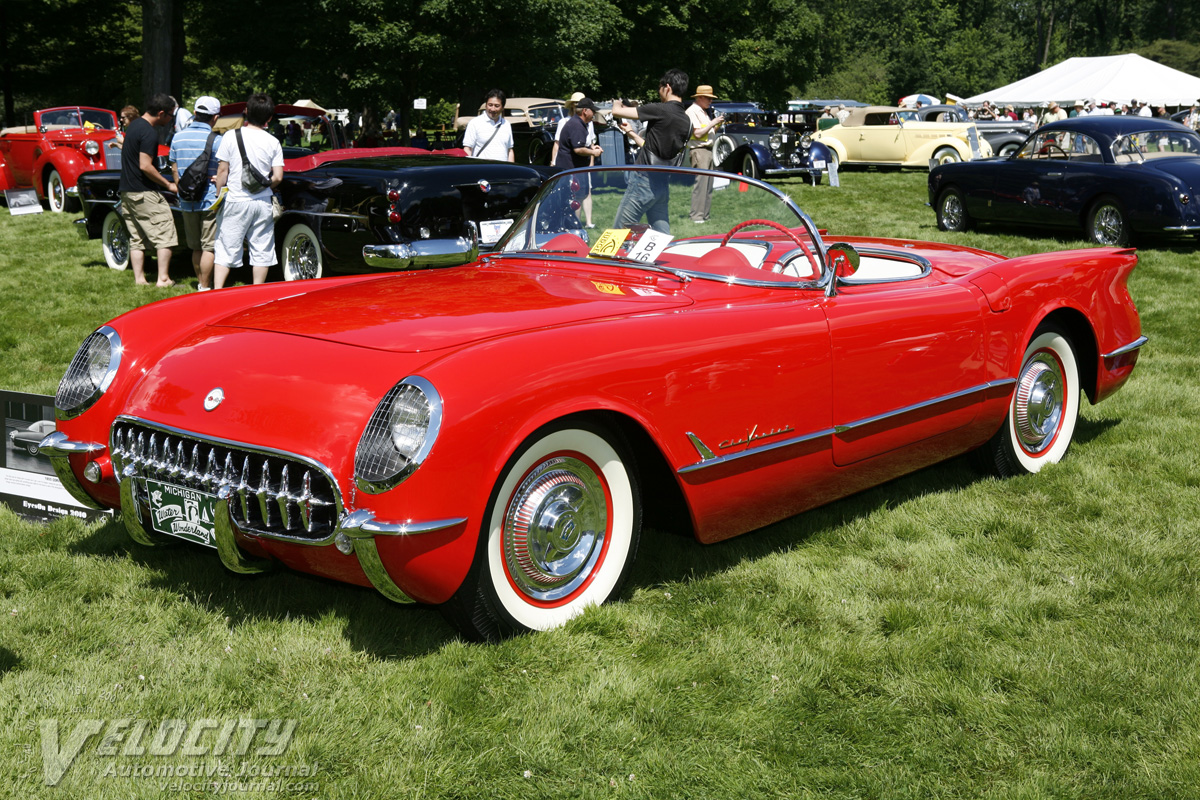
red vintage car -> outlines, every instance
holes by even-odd
[[[39,197],[46,200],[52,212],[75,210],[77,203],[73,196],[79,176],[88,171],[120,168],[121,148],[116,139],[118,134],[117,117],[113,111],[97,108],[73,106],[46,109],[33,112],[33,125],[10,127],[0,130],[0,191],[35,187]]]
[[[713,196],[711,223],[703,230],[688,220],[693,171],[634,167],[562,172],[548,181],[490,255],[470,264],[442,269],[249,287],[178,297],[141,307],[106,324],[85,340],[56,392],[58,430],[43,441],[63,482],[82,503],[119,509],[130,535],[145,546],[183,540],[209,546],[233,572],[257,572],[276,564],[377,589],[393,600],[438,604],[467,637],[484,638],[557,626],[618,594],[638,550],[643,518],[687,528],[704,544],[735,536],[970,450],[1000,474],[1033,473],[1062,459],[1070,444],[1083,395],[1097,403],[1125,384],[1146,341],[1126,283],[1137,262],[1133,249],[1100,248],[1015,258],[944,244],[861,237],[830,243],[792,200],[764,183],[736,176]],[[596,220],[618,220],[606,229],[588,230],[576,214],[591,176]],[[637,221],[648,204],[655,228]]]

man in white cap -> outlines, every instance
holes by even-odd
[[[717,134],[717,129],[724,121],[724,116],[718,116],[710,120],[708,111],[713,101],[717,98],[711,85],[700,85],[693,97],[694,103],[686,110],[693,127],[692,137],[689,141],[690,166],[700,169],[712,169],[714,165],[713,149]],[[710,215],[713,180],[711,176],[697,176],[694,183],[691,199],[690,216],[692,222],[699,224],[707,221]]]
[[[212,287],[218,209],[214,207],[218,196],[214,181],[219,161],[215,155],[221,140],[220,134],[213,134],[212,126],[220,112],[220,102],[213,96],[201,96],[194,105],[195,113],[190,124],[174,136],[168,159],[171,163],[174,180],[178,186],[180,178],[192,163],[205,152],[209,153],[207,172],[208,176],[207,186],[201,198],[190,200],[180,197],[180,207],[187,246],[192,252],[192,262],[198,281],[198,291],[209,291]]]

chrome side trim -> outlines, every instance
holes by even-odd
[[[748,449],[739,453],[713,458],[682,467],[677,470],[677,474],[684,474],[734,461],[781,448],[790,446],[833,435],[834,430],[830,428]]]
[[[1185,225],[1181,226],[1167,226],[1162,229],[1166,231],[1181,232],[1200,232],[1200,226],[1196,225]]]
[[[1119,356],[1139,349],[1148,343],[1148,337],[1142,336],[1136,340],[1102,356],[1103,359],[1107,360],[1115,358]],[[43,447],[45,447],[45,442],[43,442]]]
[[[1016,378],[1008,378],[990,382],[911,405],[870,417],[839,425],[834,426],[834,434],[841,434],[851,430],[952,400],[983,392],[1016,384]]]
[[[692,432],[687,432],[687,436],[701,457],[702,461],[707,461],[716,458],[716,454],[709,448]]]
[[[873,423],[952,400],[994,389],[1016,385],[1016,378],[1008,378],[1003,380],[993,381],[875,416],[840,425],[799,436],[748,449],[739,453],[704,460],[679,468],[676,474],[684,474],[753,456],[766,452],[803,443],[825,437],[840,434]],[[692,433],[687,434],[693,440],[693,444],[698,444]]]

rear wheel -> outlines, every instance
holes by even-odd
[[[323,260],[320,245],[312,229],[303,223],[299,223],[288,229],[282,244],[282,272],[285,281],[290,281],[321,278],[323,273]]]
[[[1103,246],[1122,247],[1129,245],[1130,238],[1127,219],[1124,210],[1114,197],[1102,197],[1092,207],[1087,218],[1087,235],[1092,241]]]
[[[979,454],[984,467],[1005,477],[1039,472],[1045,465],[1059,462],[1070,446],[1079,411],[1080,395],[1079,372],[1073,348],[1068,338],[1056,327],[1043,325],[1036,332],[1024,354],[1015,389],[1004,424]]]
[[[103,254],[106,262],[109,267],[116,270],[123,270],[128,267],[130,250],[129,235],[124,221],[116,211],[110,211],[105,217],[102,224],[101,238]]]
[[[1007,158],[1009,157],[1018,151],[1020,145],[1016,143],[1008,143],[1001,147],[998,154],[1000,157]]]
[[[735,144],[729,136],[723,135],[718,137],[714,144],[714,168],[720,168],[724,162],[733,152],[736,148]]]
[[[516,633],[557,628],[586,609],[617,596],[637,552],[641,525],[641,502],[636,470],[624,439],[605,426],[579,421],[553,424],[536,432],[509,462],[495,488],[482,527],[475,561],[464,583],[442,610],[466,636],[473,639],[495,639]]]
[[[943,191],[939,197],[936,210],[938,226],[940,230],[961,232],[969,229],[971,221],[965,207],[965,199],[961,191],[956,187],[949,187]]]

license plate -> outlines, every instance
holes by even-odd
[[[812,166],[816,169],[824,169],[826,166],[826,162],[823,160],[814,160]]]
[[[151,527],[158,532],[215,548],[215,496],[194,490],[147,479],[145,483],[150,506]]]
[[[481,244],[493,244],[498,241],[511,225],[513,221],[510,219],[503,219],[499,220],[486,220],[480,222],[480,238]]]

